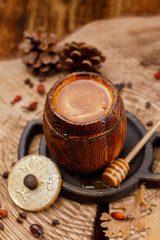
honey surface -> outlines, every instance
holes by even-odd
[[[64,117],[69,120],[73,122],[80,122],[78,123],[93,121],[99,118],[105,114],[109,109],[111,105],[112,99],[111,100],[111,95],[107,87],[103,84],[91,79],[89,80],[85,79],[81,79],[79,80],[73,81],[63,86],[57,96],[56,101],[56,106],[59,113]]]

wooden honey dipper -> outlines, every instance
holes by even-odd
[[[129,163],[142,148],[152,136],[160,125],[160,119],[152,128],[151,130],[146,133],[143,137],[136,145],[127,156],[123,159],[119,158],[111,162],[108,167],[106,167],[102,175],[102,179],[105,184],[111,187],[115,187],[120,185],[120,184],[126,177],[128,173],[130,166],[129,168]]]

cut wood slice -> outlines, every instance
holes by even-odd
[[[50,206],[57,198],[59,194],[61,187],[61,176],[59,171],[57,167],[50,159],[43,156],[37,155],[28,155],[17,162],[14,166],[9,176],[8,183],[8,190],[11,198],[16,205],[23,209],[27,211],[39,211],[44,209]]]

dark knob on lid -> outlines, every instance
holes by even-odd
[[[37,179],[34,175],[30,174],[28,174],[24,179],[24,185],[31,190],[35,189],[36,188],[38,184],[38,180]]]

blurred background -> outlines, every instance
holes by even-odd
[[[40,26],[44,26],[46,30],[52,32],[56,33],[58,38],[70,33],[74,30],[87,23],[97,19],[105,19],[114,17],[125,16],[145,16],[156,15],[160,14],[160,0],[0,0],[0,57],[4,57],[13,55],[17,54],[18,50],[17,46],[23,38],[23,31],[27,29],[30,30],[36,30]]]

